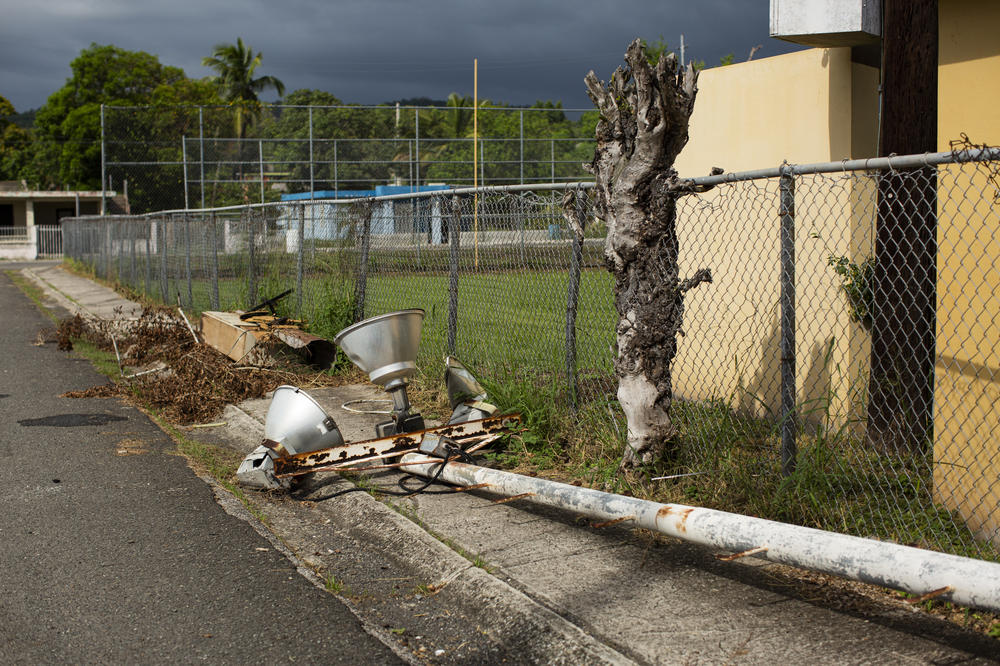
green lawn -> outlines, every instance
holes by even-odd
[[[568,276],[565,271],[519,272],[464,275],[459,278],[458,317],[456,355],[476,367],[517,371],[523,369],[543,373],[565,371]],[[368,278],[366,316],[412,307],[422,308],[426,312],[421,341],[421,358],[431,362],[446,353],[449,299],[449,279],[447,275],[375,275]],[[616,317],[612,303],[612,278],[604,270],[588,270],[582,274],[576,327],[578,368],[610,372]]]
[[[515,270],[504,272],[476,273],[464,270],[459,277],[458,319],[456,355],[473,366],[500,375],[510,374],[563,375],[566,364],[566,325],[568,294],[568,270]],[[422,333],[419,364],[424,371],[437,372],[447,349],[449,277],[446,273],[370,272],[367,283],[365,317],[408,308],[422,308],[426,313]],[[577,365],[583,377],[610,377],[616,315],[613,309],[611,276],[602,268],[582,271],[577,318]],[[302,316],[314,333],[330,338],[350,321],[353,311],[354,276],[315,270],[305,276],[302,291]],[[167,303],[175,304],[179,292],[185,309],[196,314],[211,308],[212,287],[205,266],[194,266],[190,303],[183,264],[170,262]],[[263,263],[254,298],[259,301],[296,286],[294,263]],[[244,309],[250,305],[246,278],[223,278],[219,280],[219,310]],[[132,284],[130,267],[123,266],[118,277],[139,293],[145,289],[145,267],[140,261]],[[297,312],[298,294],[293,293],[281,302],[280,313],[294,316]],[[151,266],[150,296],[159,300],[161,287],[158,266]],[[222,265],[223,272],[235,267]]]

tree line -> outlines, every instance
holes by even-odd
[[[156,56],[111,45],[90,44],[70,63],[71,77],[35,112],[32,125],[26,127],[9,101],[0,96],[0,180],[24,181],[30,189],[101,190],[102,106],[120,108],[104,114],[107,157],[116,161],[178,163],[191,156],[181,155],[181,136],[205,138],[216,146],[215,162],[235,165],[235,173],[219,175],[210,197],[215,204],[232,203],[247,196],[235,182],[258,158],[248,139],[297,139],[272,150],[271,159],[288,164],[285,176],[303,191],[311,177],[322,188],[333,183],[332,162],[343,162],[337,184],[342,189],[367,187],[393,173],[383,165],[399,162],[399,169],[412,169],[417,158],[407,141],[342,142],[335,157],[332,139],[389,139],[414,136],[420,128],[420,182],[447,182],[470,172],[473,98],[453,92],[440,108],[395,113],[395,102],[373,109],[347,103],[328,91],[300,88],[285,95],[284,82],[258,72],[263,57],[238,38],[235,44],[218,44],[202,64],[213,70],[214,76],[198,79],[188,77],[180,68],[162,64]],[[555,157],[546,146],[529,145],[524,151],[539,151],[536,161],[581,162],[591,159],[596,111],[571,119],[562,110],[562,102],[540,101],[531,106],[548,112],[523,114],[523,128],[518,114],[493,110],[519,108],[480,99],[479,136],[513,141],[486,143],[491,170],[520,161],[522,147],[512,140],[520,136],[560,139]],[[130,198],[140,207],[178,205],[177,194],[154,197],[154,190],[176,192],[183,173],[174,168],[150,172],[130,182]],[[527,167],[526,181],[553,177],[549,165]],[[314,165],[310,171],[307,143],[310,133],[310,113],[306,106],[339,107],[313,110],[311,121]],[[263,104],[258,96],[271,89],[282,97],[278,106]],[[500,173],[485,173],[486,178],[501,179]]]

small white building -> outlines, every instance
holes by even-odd
[[[0,182],[0,259],[34,260],[41,254],[59,254],[62,247],[48,247],[49,243],[42,241],[43,247],[39,248],[39,230],[48,230],[55,239],[62,218],[84,215],[94,215],[103,213],[102,202],[115,196],[115,192],[85,191],[43,191],[29,190],[20,182]]]

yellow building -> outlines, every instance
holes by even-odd
[[[722,186],[696,199],[684,199],[677,224],[682,249],[681,272],[685,276],[704,266],[712,270],[714,282],[687,294],[683,336],[680,340],[673,384],[678,397],[700,400],[722,398],[756,416],[780,414],[779,301],[779,195],[777,179]],[[731,172],[779,166],[782,162],[811,163],[875,156],[878,69],[852,61],[850,47],[814,49],[702,71],[689,133],[691,140],[674,165],[682,176],[704,175],[715,165]],[[863,417],[864,373],[869,354],[869,335],[849,318],[837,277],[826,261],[831,254],[859,261],[871,254],[875,196],[868,179],[835,175],[799,178],[796,191],[797,399],[806,421],[832,418],[838,425]]]
[[[934,400],[934,499],[959,514],[980,538],[997,540],[1000,527],[1000,273],[1000,177],[983,166],[941,166],[938,181],[937,330]],[[701,196],[683,199],[678,218],[682,276],[710,267],[715,281],[689,293],[674,372],[676,396],[693,400],[719,399],[757,416],[779,415],[779,196],[777,179],[721,186]],[[853,60],[851,47],[819,48],[702,71],[688,144],[675,164],[681,176],[706,175],[714,165],[733,172],[779,166],[783,161],[799,164],[872,157],[877,154],[879,69]],[[851,424],[855,433],[863,429],[870,351],[870,335],[849,318],[844,297],[826,259],[843,255],[858,263],[874,253],[877,194],[873,178],[846,173],[796,177],[797,403],[806,421],[826,419],[833,426]],[[937,149],[946,152],[963,133],[976,143],[1000,146],[1000,14],[1000,3],[993,0],[939,0]],[[826,44],[838,41],[823,34]]]
[[[1000,250],[997,181],[990,178],[988,168],[970,166],[941,168],[938,186],[938,255],[937,354],[935,373],[935,415],[934,479],[936,499],[949,508],[957,511],[980,537],[1000,541],[1000,407],[1000,274]],[[939,0],[938,149],[944,151],[964,133],[974,143],[1000,147],[1000,92],[995,85],[1000,78],[1000,3],[989,0]]]

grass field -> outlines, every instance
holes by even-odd
[[[520,271],[461,273],[458,283],[458,311],[455,354],[464,361],[485,371],[513,374],[526,372],[566,376],[566,330],[568,295],[568,272],[564,270]],[[449,295],[449,276],[445,273],[416,272],[406,274],[394,271],[369,273],[366,290],[365,317],[408,308],[422,308],[425,312],[418,366],[425,372],[439,373],[447,350]],[[584,380],[604,378],[610,386],[616,315],[613,309],[611,276],[604,269],[589,269],[582,271],[576,322],[577,366]],[[354,310],[354,278],[350,275],[314,272],[306,275],[302,290],[302,316],[311,332],[329,338],[351,322]],[[176,302],[178,293],[187,310],[197,313],[212,308],[211,280],[192,278],[190,306],[183,270],[170,270],[166,302]],[[295,286],[294,265],[275,265],[257,280],[255,299],[259,301]],[[252,305],[246,279],[223,278],[219,280],[219,310],[244,309]],[[279,304],[279,313],[295,316],[299,296],[293,293]],[[144,267],[138,266],[136,283],[127,286],[140,292],[145,288]],[[161,297],[158,266],[150,283],[153,298]]]
[[[564,373],[566,369],[566,336],[568,277],[565,271],[521,272],[512,273],[464,274],[458,280],[458,320],[455,355],[482,370],[500,370],[517,374],[518,370],[548,373]],[[423,308],[426,312],[421,341],[421,359],[432,365],[446,353],[449,303],[449,279],[447,275],[376,275],[369,277],[365,311],[368,316],[409,307]],[[616,318],[612,303],[611,277],[606,271],[588,270],[581,275],[579,308],[576,321],[578,366],[586,372],[605,372],[610,377]]]

